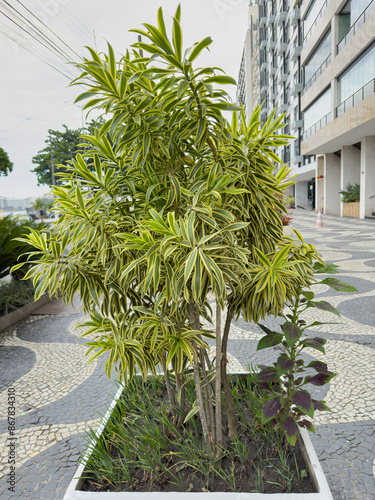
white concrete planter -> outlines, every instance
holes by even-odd
[[[252,493],[213,492],[209,493],[191,492],[90,492],[82,491],[81,489],[85,481],[82,476],[95,444],[94,439],[90,444],[83,460],[68,487],[63,500],[206,500],[210,499],[215,500],[333,500],[329,486],[314,449],[307,431],[301,428],[298,439],[303,456],[311,478],[316,488],[317,493],[288,493],[274,494]],[[99,428],[96,434],[97,438],[101,435],[124,388],[120,387],[112,403],[103,419]]]
[[[0,317],[0,332],[6,329],[23,320],[36,311],[40,308],[46,305],[56,299],[50,299],[49,295],[45,294],[40,298],[36,301],[33,301],[4,316]]]

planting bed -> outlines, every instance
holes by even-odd
[[[284,438],[269,424],[262,428],[250,407],[257,411],[257,396],[249,382],[238,379],[233,387],[239,419],[238,430],[238,440],[234,443],[224,442],[223,455],[220,466],[210,461],[208,452],[201,444],[203,440],[198,419],[193,418],[181,429],[174,426],[165,402],[167,398],[164,386],[158,381],[149,382],[144,386],[138,382],[130,387],[125,389],[108,422],[85,468],[83,490],[93,492],[125,491],[134,492],[246,492],[277,493],[292,492],[301,494],[316,492],[315,483],[304,460],[299,443],[294,447],[287,447]]]

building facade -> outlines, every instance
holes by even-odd
[[[261,120],[264,124],[274,108],[278,116],[285,113],[285,121],[286,125],[283,132],[294,137],[278,154],[282,157],[283,162],[295,170],[302,165],[303,158],[300,150],[303,131],[303,122],[300,107],[300,102],[302,87],[302,76],[300,60],[300,56],[302,49],[302,28],[300,18],[300,8],[295,5],[295,0],[249,0],[249,27],[246,38],[239,76],[237,99],[243,104],[248,120],[256,105],[261,105]]]
[[[346,189],[348,185],[360,184],[360,218],[375,216],[375,0],[304,0],[301,9],[301,16],[304,26],[304,40],[301,59],[304,75],[304,87],[301,99],[301,108],[304,118],[304,129],[301,151],[304,156],[316,155],[316,207],[328,214],[344,216],[344,206],[341,200],[340,191]]]
[[[340,193],[350,185],[360,184],[360,218],[375,216],[375,0],[302,0],[299,7],[294,0],[250,0],[252,15],[240,71],[238,100],[243,103],[248,117],[257,103],[262,105],[261,119],[264,123],[272,109],[276,108],[277,115],[286,113],[284,132],[296,137],[281,151],[282,160],[290,166],[296,182],[294,192],[296,206],[324,211],[328,214],[345,215]],[[247,76],[251,75],[251,91],[247,87]]]

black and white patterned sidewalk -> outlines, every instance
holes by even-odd
[[[85,348],[73,327],[82,319],[83,313],[78,311],[52,315],[34,316],[20,326],[0,334],[0,498],[5,500],[30,499],[62,500],[66,487],[76,471],[77,459],[86,446],[84,430],[91,426],[95,429],[100,414],[104,413],[116,390],[115,382],[107,379],[103,368],[104,360],[99,360],[98,364],[87,366],[84,356]],[[340,294],[324,286],[320,287],[318,296],[323,297],[339,308],[342,315],[341,324],[325,326],[309,333],[327,337],[325,362],[338,374],[327,387],[319,388],[319,397],[324,398],[332,409],[332,413],[323,413],[316,420],[316,433],[312,439],[336,500],[375,500],[375,383],[375,221],[362,221],[323,216],[324,227],[315,228],[316,213],[299,210],[293,214],[293,225],[308,242],[313,242],[326,260],[340,265],[341,279],[355,285],[360,292],[356,294]],[[233,323],[229,345],[231,366],[235,369],[270,360],[276,355],[272,350],[256,353],[257,340],[262,336],[259,327],[240,320]],[[14,493],[7,490],[6,475],[9,471],[6,441],[8,437],[4,411],[9,387],[14,388],[16,394],[17,482]],[[318,351],[308,351],[306,358],[324,359]],[[277,322],[271,318],[267,323],[277,327]]]

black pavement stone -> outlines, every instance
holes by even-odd
[[[311,435],[311,439],[318,456],[331,488],[335,500],[352,498],[360,500],[369,498],[367,493],[375,491],[375,480],[372,474],[372,464],[375,457],[375,448],[367,449],[365,454],[359,451],[360,444],[356,444],[354,437],[359,439],[360,443],[366,442],[368,432],[374,435],[375,431],[374,425],[374,421],[358,422],[348,424],[330,424],[320,425],[316,427],[316,435]],[[342,450],[341,454],[334,450],[331,443],[336,441],[342,444]],[[344,439],[350,442],[345,444]]]
[[[81,312],[68,315],[61,315],[47,316],[24,324],[17,329],[17,337],[26,341],[40,343],[76,343],[77,337],[68,332],[68,327],[73,321],[83,316]],[[85,339],[78,338],[77,342],[83,343]],[[50,327],[53,323],[53,328]]]
[[[375,297],[360,297],[358,298],[353,298],[349,300],[345,301],[340,304],[340,312],[344,315],[355,321],[362,324],[371,326],[375,326],[374,298]]]
[[[69,450],[73,444],[79,447],[82,454],[88,445],[84,439],[84,434],[78,434],[63,440],[34,457],[22,466],[18,468],[17,474],[20,479],[18,483],[18,488],[22,489],[23,493],[22,500],[37,499],[45,498],[49,500],[62,500],[67,487],[74,475],[78,466],[78,461],[72,462],[63,458],[65,454],[60,452],[63,450]],[[25,480],[24,468],[29,468],[29,475],[27,480]],[[1,500],[12,500],[14,499],[1,496]],[[0,481],[0,493],[2,490],[4,482]]]
[[[5,388],[10,386],[20,378],[29,372],[33,367],[35,365],[36,357],[35,353],[30,349],[19,346],[8,346],[0,345],[0,390],[4,390]],[[1,343],[1,336],[0,341]]]

